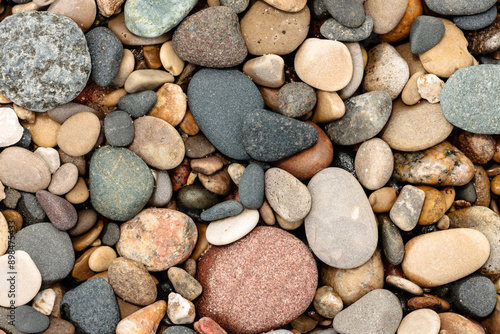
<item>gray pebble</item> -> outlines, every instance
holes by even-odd
[[[6,190],[5,188],[5,199],[3,200],[3,204],[9,209],[15,209],[21,197],[21,193],[20,192],[16,190],[11,188],[7,188]]]
[[[241,13],[244,11],[245,11],[249,4],[249,0],[221,0],[220,3],[221,6],[225,6],[230,8],[234,10],[237,14]]]
[[[108,246],[114,246],[118,241],[120,237],[120,227],[115,223],[111,222],[109,223],[104,225],[103,229],[100,236],[102,244]]]
[[[383,215],[379,218],[379,222],[381,222],[380,227],[382,243],[383,250],[387,261],[393,265],[399,265],[403,260],[405,252],[403,240],[399,228],[394,225],[394,224],[390,219],[388,215]]]
[[[277,98],[277,104],[278,112],[288,117],[297,118],[306,114],[315,107],[317,100],[316,93],[314,89],[308,85],[302,82],[293,82],[283,85],[279,90]]]
[[[92,63],[92,68],[91,77],[97,85],[104,87],[110,85],[116,76],[118,72],[123,54],[123,45],[118,37],[108,28],[100,26],[89,31],[85,35],[87,42]]]
[[[367,39],[371,35],[373,28],[373,21],[371,17],[367,16],[364,22],[360,27],[355,28],[351,28],[341,25],[339,22],[332,18],[328,19],[320,28],[320,33],[326,38],[332,40],[337,40],[343,42],[356,42],[361,41]]]
[[[206,210],[201,213],[200,218],[205,221],[213,221],[230,217],[235,216],[239,214],[243,211],[243,205],[239,202],[235,200],[227,200],[229,201],[224,201],[213,206]]]
[[[118,102],[118,109],[123,110],[130,114],[131,117],[135,119],[146,115],[155,105],[157,101],[157,96],[155,92],[151,90],[147,90],[140,92],[126,95],[120,98]]]
[[[472,275],[457,281],[453,283],[451,291],[453,305],[463,314],[475,319],[481,319],[486,317],[492,313],[495,308],[496,302],[497,300],[495,287],[491,280],[484,276],[476,274]]]
[[[476,192],[474,186],[472,182],[470,182],[463,186],[455,187],[456,193],[456,200],[464,200],[472,204],[476,201],[477,197]]]
[[[28,226],[33,224],[40,223],[47,219],[45,212],[39,203],[35,195],[28,193],[22,192],[21,197],[18,203],[17,210],[23,218],[23,225]]]
[[[15,328],[21,332],[30,333],[39,333],[45,331],[49,327],[50,323],[49,317],[41,313],[32,307],[27,305],[23,305],[15,308]]]
[[[263,203],[264,199],[264,188],[265,182],[264,171],[260,165],[253,163],[246,167],[244,171],[240,180],[238,193],[241,201],[242,205],[249,209],[257,209],[261,207]]]
[[[482,29],[488,26],[494,22],[496,18],[497,14],[497,7],[494,5],[488,10],[482,13],[477,14],[473,15],[457,16],[453,17],[453,21],[460,29],[465,30],[477,30]]]
[[[219,198],[208,190],[198,183],[193,184],[188,186],[183,187],[178,191],[177,200],[177,204],[182,207],[183,206],[192,209],[200,210],[207,209],[211,207],[220,202]]]
[[[173,193],[172,183],[169,175],[166,170],[157,170],[151,169],[154,179],[155,183],[155,187],[153,193],[150,198],[148,202],[149,205],[157,207],[163,207],[167,205],[170,201],[172,197]]]
[[[485,11],[492,7],[497,1],[495,0],[425,0],[426,5],[433,11],[439,14],[446,15],[470,15],[480,13]]]
[[[164,334],[195,334],[197,333],[193,330],[189,328],[182,326],[173,326],[166,329],[161,333]]]
[[[78,216],[77,224],[74,227],[67,231],[70,236],[77,236],[83,234],[88,231],[94,226],[97,221],[97,214],[95,210],[91,209],[85,209],[77,212]]]
[[[308,6],[311,12],[312,17],[317,20],[328,18],[330,15],[323,2],[323,0],[308,0],[307,6]]]
[[[323,0],[323,2],[328,11],[337,21],[343,25],[348,27],[355,28],[361,26],[365,20],[365,12],[362,0]]]
[[[436,17],[421,15],[416,18],[412,24],[410,32],[410,46],[412,54],[417,54],[422,53],[430,49],[436,45],[443,38],[445,31],[444,23],[440,19]]]
[[[131,144],[134,138],[135,132],[133,122],[131,116],[127,112],[120,110],[115,110],[106,116],[104,120],[104,132],[106,139],[110,145],[115,146],[127,146]]]

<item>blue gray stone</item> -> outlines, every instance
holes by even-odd
[[[304,122],[262,109],[248,113],[244,120],[242,130],[243,142],[246,152],[254,159],[265,162],[276,161],[285,158],[308,148],[315,144],[318,138],[318,133],[313,126]]]
[[[500,66],[488,64],[461,68],[454,73],[446,82],[441,92],[441,105],[444,116],[450,123],[459,128],[473,133],[484,134],[500,134],[500,100],[497,95],[500,90]]]
[[[371,34],[373,30],[373,21],[371,17],[367,16],[365,20],[361,26],[356,28],[351,28],[341,25],[339,22],[332,18],[329,19],[321,26],[320,31],[321,35],[328,39],[333,40],[344,42],[356,42],[364,40],[368,38]]]
[[[497,299],[495,287],[492,281],[488,278],[484,276],[476,274],[464,278],[453,283],[451,290],[452,302],[454,307],[462,314],[475,319],[479,320],[488,316],[494,311]]]
[[[58,230],[50,223],[39,223],[22,228],[16,235],[15,244],[15,250],[22,250],[28,253],[35,263],[41,274],[42,278],[42,288],[48,286],[65,278],[72,271],[75,261],[75,254],[71,240],[67,232]]]
[[[106,116],[104,120],[104,132],[106,139],[110,145],[115,146],[127,146],[131,144],[134,138],[135,132],[133,122],[131,116],[127,112],[120,110],[115,110]]]
[[[23,305],[15,308],[15,328],[20,331],[26,333],[39,333],[45,331],[49,327],[50,323],[49,317],[41,313],[32,307],[27,305]]]
[[[365,20],[365,13],[362,0],[323,0],[324,5],[333,18],[337,20],[341,24],[347,27],[354,28],[361,26]]]
[[[224,201],[215,205],[204,211],[200,214],[200,218],[205,221],[213,221],[230,217],[235,216],[239,214],[243,211],[243,205],[239,202],[235,200],[227,200],[229,201]]]
[[[112,220],[121,221],[125,221],[131,218],[139,212],[145,205],[148,201],[153,191],[154,186],[154,182],[152,174],[146,163],[131,151],[125,148],[118,148],[110,146],[105,146],[96,150],[92,156],[89,169],[90,197],[94,209],[102,215]]]
[[[198,0],[187,0],[183,1],[171,0],[127,0],[124,7],[125,19],[125,23],[128,29],[133,33],[139,36],[152,38],[157,37],[169,31],[181,22],[193,8],[196,4]]]
[[[417,54],[422,53],[430,49],[436,45],[443,38],[445,31],[444,23],[440,19],[436,17],[421,15],[416,18],[413,23],[411,27],[410,34],[410,47],[413,54]]]
[[[195,334],[198,333],[188,327],[180,326],[173,326],[166,329],[161,333],[164,334]]]
[[[68,17],[45,11],[24,11],[5,18],[0,24],[0,92],[15,103],[32,111],[45,111],[73,100],[85,87],[91,71],[91,62],[86,40],[80,27]]]
[[[202,69],[194,75],[189,84],[187,92],[189,107],[196,122],[209,141],[223,154],[233,159],[244,160],[251,158],[245,150],[242,138],[242,127],[244,117],[256,109],[264,108],[264,101],[256,85],[242,72],[232,69]]]
[[[120,315],[114,292],[110,284],[105,280],[101,278],[94,278],[83,283],[77,287],[67,292],[64,295],[61,301],[61,317],[70,322],[75,326],[75,334],[88,334],[92,333],[99,334],[114,334],[118,323],[120,320]]]
[[[151,90],[147,90],[140,92],[126,95],[120,98],[118,102],[118,109],[123,110],[130,114],[131,117],[135,119],[146,115],[155,105],[157,101],[157,96],[155,92]]]
[[[27,226],[45,221],[47,218],[45,212],[40,204],[37,199],[36,196],[30,193],[22,192],[21,197],[18,203],[17,210],[23,218],[23,225]]]
[[[113,246],[118,242],[120,235],[120,227],[115,223],[111,222],[109,223],[104,225],[103,229],[100,236],[101,241],[103,245],[109,246]]]
[[[446,15],[471,15],[480,13],[484,12],[493,6],[498,0],[425,0],[426,5],[433,11],[439,14]]]
[[[245,169],[240,180],[238,192],[240,199],[242,205],[249,209],[258,209],[262,206],[264,199],[264,191],[265,181],[264,172],[263,168],[259,165],[254,163],[250,163]]]
[[[225,6],[230,8],[234,10],[237,14],[241,13],[244,11],[245,11],[249,4],[249,0],[221,0],[220,2],[221,6]]]
[[[123,45],[118,37],[108,28],[101,26],[88,31],[85,36],[86,37],[92,64],[91,77],[97,85],[105,87],[111,84],[118,72],[121,62],[123,54]]]
[[[473,15],[457,16],[453,17],[453,21],[460,29],[465,30],[477,30],[482,29],[488,26],[494,22],[496,18],[497,14],[497,8],[494,4],[490,9],[484,12]]]

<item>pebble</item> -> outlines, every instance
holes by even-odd
[[[164,84],[173,82],[174,78],[171,74],[165,71],[160,70],[148,69],[139,69],[132,72],[127,78],[124,85],[126,92],[130,94],[144,91],[149,90],[156,90]]]
[[[118,104],[118,109],[126,111],[130,116],[134,119],[144,116],[154,107],[157,101],[157,97],[155,92],[151,90],[147,90],[139,92],[126,95],[119,99]]]
[[[202,158],[208,156],[216,151],[215,147],[212,145],[202,133],[193,136],[189,136],[185,142],[186,154],[189,158]]]
[[[405,316],[401,322],[398,329],[397,334],[410,334],[418,332],[424,334],[438,334],[440,330],[441,322],[438,314],[434,311],[430,309],[420,309],[412,312]]]
[[[54,148],[38,147],[33,153],[38,156],[42,158],[46,163],[48,165],[50,173],[54,173],[60,166],[60,158],[58,152]]]
[[[453,283],[451,290],[451,295],[452,303],[460,313],[474,319],[481,319],[487,317],[494,311],[497,300],[495,286],[491,280],[484,276],[475,274],[464,278]]]
[[[173,41],[168,41],[162,44],[160,51],[160,60],[164,68],[174,76],[177,76],[181,74],[185,64],[184,60],[179,57],[176,53],[173,47]]]
[[[57,145],[56,136],[57,136],[57,132],[61,125],[50,118],[47,113],[37,113],[36,116],[35,122],[32,123],[24,122],[22,124],[26,129],[30,131],[33,143],[39,146],[46,147],[53,147]]]
[[[135,59],[132,52],[128,49],[124,49],[118,72],[115,78],[113,79],[112,84],[118,87],[123,87],[129,75],[133,72],[135,65]]]
[[[61,303],[61,314],[62,318],[67,320],[77,327],[79,331],[87,333],[114,334],[117,326],[120,320],[120,316],[115,295],[111,286],[103,278],[94,278],[83,283],[64,294]]]
[[[23,131],[23,135],[21,138],[15,145],[26,149],[30,149],[32,145],[32,136],[30,130],[29,131],[26,127]]]
[[[440,97],[442,89],[445,83],[434,74],[426,74],[421,76],[417,80],[417,89],[420,96],[431,103],[436,103],[440,102]]]
[[[109,17],[113,15],[121,6],[124,2],[124,0],[96,0],[99,11],[100,14],[106,17]]]
[[[271,88],[279,88],[285,83],[285,69],[284,71],[285,64],[283,58],[277,55],[269,54],[248,60],[243,67],[243,72],[252,79],[252,81],[258,85]]]
[[[106,116],[104,120],[104,134],[108,143],[113,146],[127,146],[131,144],[134,140],[135,130],[133,122],[131,116],[127,112],[120,110],[115,110]]]
[[[298,82],[291,82],[293,83],[288,83],[281,87],[278,94],[277,103],[278,112],[288,117],[295,118],[303,116],[309,112],[315,107],[317,99],[314,89],[304,83]]]
[[[426,5],[434,12],[444,15],[470,15],[480,13],[485,11],[492,7],[496,2],[493,0],[481,0],[475,1],[467,0],[449,1],[429,0],[425,0]]]
[[[244,334],[259,333],[287,324],[304,312],[313,299],[317,284],[317,269],[312,255],[304,244],[299,239],[280,229],[271,227],[257,227],[246,237],[226,247],[211,247],[201,259],[198,266],[197,279],[202,285],[204,292],[195,304],[199,317],[210,317],[228,331]],[[271,309],[274,317],[267,317]],[[228,305],[240,305],[237,307],[228,307]],[[237,276],[233,273],[242,273]],[[290,280],[292,274],[294,279]]]
[[[387,276],[386,277],[386,283],[398,288],[413,295],[422,295],[423,293],[423,289],[416,284],[409,280],[395,275],[389,275]]]
[[[333,18],[329,18],[320,28],[321,35],[328,39],[332,40],[336,40],[342,42],[358,42],[366,39],[372,34],[374,22],[370,16],[366,16],[365,20],[361,26],[356,28],[351,28],[343,25]]]
[[[42,282],[42,277],[36,264],[27,252],[21,250],[17,250],[1,256],[0,257],[0,277],[4,282],[0,287],[0,306],[7,308],[11,307],[15,307],[29,303],[37,294],[40,289]],[[15,295],[13,296],[9,290],[15,290]],[[14,256],[15,263],[12,265],[12,256]],[[14,272],[14,280],[12,280],[12,272]]]
[[[50,221],[57,229],[65,231],[70,229],[76,225],[78,219],[77,212],[73,205],[66,200],[49,192],[44,190],[36,191],[36,198],[40,205],[47,215]]]
[[[36,310],[32,307],[27,305],[16,307],[15,312],[15,319],[14,321],[16,329],[22,332],[29,333],[37,333],[45,331],[49,327],[50,323],[49,318]]]
[[[38,201],[34,195],[30,193],[25,193],[23,192],[16,208],[18,212],[22,217],[22,220],[25,226],[26,226],[42,222],[47,218],[45,213]]]
[[[380,36],[380,41],[383,42],[390,42],[388,43],[398,42],[408,37],[410,33],[412,22],[419,16],[423,14],[423,6],[421,0],[409,0],[408,5],[405,12],[403,16],[397,25],[392,30],[387,33]]]
[[[403,261],[404,255],[404,245],[402,237],[399,228],[390,220],[388,216],[383,216],[384,218],[379,216],[380,226],[380,236],[382,240],[382,245],[385,257],[388,262],[393,265],[399,265]]]
[[[370,204],[374,213],[385,213],[390,211],[396,201],[398,196],[398,192],[395,188],[389,187],[383,187],[371,193],[368,199],[369,199]]]
[[[347,99],[351,97],[357,90],[360,86],[364,76],[364,68],[366,64],[363,57],[363,52],[367,52],[362,50],[359,43],[345,43],[350,53],[353,66],[353,73],[350,82],[343,88],[338,92],[340,98]]]
[[[156,93],[157,97],[155,106],[150,111],[148,115],[162,119],[174,127],[180,124],[184,117],[185,117],[187,106],[186,96],[179,85],[169,83],[165,83]]]
[[[225,201],[215,205],[208,209],[202,212],[200,216],[201,219],[207,221],[213,221],[235,216],[239,215],[244,209],[240,202],[233,200],[228,200],[230,201]]]
[[[219,171],[223,168],[223,161],[217,156],[213,155],[205,158],[192,159],[190,164],[192,169],[197,172],[206,175],[211,175]]]
[[[81,177],[79,177],[77,182],[72,190],[65,195],[66,200],[71,203],[74,204],[81,204],[85,202],[89,198],[90,194],[85,180]]]
[[[455,281],[472,273],[481,267],[486,261],[490,253],[490,246],[487,238],[481,232],[468,228],[455,228],[421,235],[412,239],[405,244],[405,257],[402,263],[402,268],[406,277],[417,284],[423,287],[433,287],[443,285]],[[445,244],[447,247],[440,247]]]
[[[381,253],[377,248],[371,258],[360,266],[355,268],[347,269],[340,269],[328,266],[329,265],[322,265],[321,276],[322,281],[333,288],[338,294],[346,306],[354,303],[371,291],[383,288],[384,282],[384,267],[382,261]]]
[[[335,19],[341,24],[348,27],[355,28],[361,26],[365,20],[365,10],[363,6],[363,2],[358,0],[354,1],[342,0],[324,0],[323,5],[330,15]]]
[[[108,246],[113,246],[118,242],[120,235],[120,230],[119,226],[115,223],[110,222],[110,223],[104,225],[102,232],[100,236],[103,245]]]
[[[202,69],[194,75],[188,86],[188,105],[196,122],[206,137],[222,154],[235,159],[249,159],[250,156],[246,152],[241,132],[244,118],[255,110],[263,107],[263,100],[257,88],[247,76],[238,70],[230,69]]]
[[[57,144],[62,151],[67,154],[73,156],[81,156],[90,152],[96,144],[101,131],[101,125],[99,119],[95,114],[88,112],[80,112],[67,119],[61,126],[57,132]]]
[[[474,15],[454,16],[453,21],[460,29],[465,30],[479,30],[487,27],[495,21],[497,14],[497,9],[494,4],[491,8],[483,12]]]
[[[188,300],[192,301],[202,294],[202,288],[199,282],[192,276],[183,269],[176,267],[171,267],[168,271],[168,277],[173,287],[177,293]]]
[[[425,52],[429,50],[439,43],[443,37],[445,33],[445,26],[443,22],[439,18],[425,15],[421,15],[416,18],[413,22],[411,27],[410,36],[410,42],[411,50],[413,54],[419,54]]]
[[[123,46],[120,40],[112,31],[105,27],[97,27],[88,32],[85,36],[87,41],[89,51],[91,58],[92,67],[91,76],[92,80],[98,85],[104,87],[109,85],[114,79],[118,73],[118,72],[123,54]]]
[[[90,230],[86,233],[80,236],[76,237],[72,239],[73,247],[76,251],[81,251],[93,244],[97,239],[103,228],[104,223],[100,220],[98,220],[97,224]]]
[[[204,9],[187,17],[179,26],[175,31],[172,40],[175,53],[182,59],[190,63],[206,67],[221,68],[233,67],[243,63],[248,54],[242,34],[243,27],[240,32],[240,27],[236,13],[230,8],[223,6],[217,6]]]
[[[264,199],[265,179],[264,175],[264,171],[260,165],[253,163],[248,165],[243,173],[239,183],[239,187],[238,192],[240,199],[241,204],[245,207],[249,209],[258,209],[262,206]]]
[[[403,17],[406,11],[408,4],[408,0],[372,0],[364,2],[365,14],[373,19],[373,32],[377,34],[384,34],[389,32],[394,29]]]
[[[0,108],[0,130],[2,134],[0,137],[0,147],[5,147],[13,145],[17,143],[22,138],[24,130],[22,126],[20,125],[18,117],[12,108]]]
[[[227,245],[240,239],[249,233],[257,224],[259,220],[259,214],[258,210],[244,209],[241,213],[237,215],[213,221],[209,224],[206,233],[206,237],[209,243],[215,245]]]
[[[165,1],[153,0],[155,1],[134,0],[126,2],[124,7],[125,19],[125,23],[128,29],[133,33],[139,36],[153,38],[157,37],[169,31],[181,22],[193,8],[196,4],[196,0],[190,0],[182,3],[171,0]]]
[[[306,5],[301,11],[291,13],[280,10],[262,1],[258,1],[253,4],[240,21],[242,35],[249,53],[258,56],[267,54],[286,55],[296,50],[306,38],[310,22],[310,11]]]
[[[377,138],[373,138],[361,144],[356,154],[355,163],[356,174],[360,183],[366,188],[370,190],[375,190],[380,188],[386,184],[392,175],[394,163],[393,155],[391,149],[388,144],[381,139]]]
[[[456,187],[456,200],[464,200],[472,204],[476,201],[476,192],[472,183],[473,182],[470,182],[464,186],[458,187]]]
[[[403,316],[401,305],[397,296],[388,290],[382,289],[378,289],[368,293],[352,305],[342,311],[334,318],[333,327],[336,331],[343,333],[354,333],[358,332],[367,333],[393,333],[397,330]]]
[[[149,199],[152,193],[154,185],[153,177],[145,162],[135,154],[129,150],[124,148],[116,148],[109,146],[105,146],[96,150],[92,156],[89,169],[90,197],[93,206],[96,211],[109,219],[121,221],[125,221],[131,218],[141,210]],[[121,198],[118,203],[115,198]],[[108,171],[112,169],[112,174]]]
[[[151,304],[156,300],[157,296],[156,284],[146,268],[142,263],[123,257],[118,257],[110,263],[108,270],[108,280],[114,291],[117,295],[125,301],[138,305],[145,306]]]
[[[425,200],[425,191],[411,185],[405,185],[402,189],[394,204],[390,210],[390,218],[402,231],[411,231],[417,225]]]
[[[198,235],[196,227],[191,218],[181,212],[169,209],[163,209],[149,208],[141,212],[131,220],[121,225],[121,235],[116,247],[119,254],[127,258],[138,261],[144,264],[149,271],[160,271],[165,270],[186,260],[190,255],[194,248]],[[155,249],[154,253],[150,252],[150,249]],[[135,238],[138,233],[141,238]]]
[[[72,163],[73,164],[77,167],[79,176],[82,176],[87,174],[87,160],[85,156],[71,156],[65,153],[60,149],[58,149],[58,151],[61,161],[62,164],[68,163]]]
[[[49,288],[41,291],[33,298],[32,307],[41,313],[47,316],[50,316],[54,307],[55,302],[56,298],[56,294],[54,290]]]
[[[187,327],[181,326],[171,326],[164,330],[161,334],[196,334],[197,332]]]
[[[101,114],[92,108],[88,106],[79,103],[69,102],[70,103],[63,104],[49,110],[47,112],[48,117],[54,121],[61,124],[65,122],[69,118],[74,115],[81,112],[90,112],[95,114],[98,118],[102,119],[102,114]],[[37,117],[41,116],[38,113]]]
[[[49,316],[50,322],[50,324],[48,328],[43,332],[40,334],[74,334],[75,332],[75,327],[69,322],[60,318],[58,318],[51,316],[50,318]]]
[[[381,131],[387,122],[391,114],[392,106],[391,97],[386,91],[380,90],[366,93],[353,97],[345,101],[345,115],[340,119],[327,124],[325,130],[332,141],[334,145],[350,145],[357,144],[374,137]]]
[[[444,215],[446,211],[446,203],[443,195],[440,191],[435,188],[427,186],[419,186],[417,187],[425,192],[425,198],[424,202],[418,222],[419,225],[427,225],[435,223],[439,221]]]
[[[147,204],[157,207],[161,207],[165,206],[169,203],[172,198],[173,193],[172,182],[167,171],[159,171],[151,169],[155,182],[155,188]]]
[[[228,195],[231,190],[232,183],[229,175],[226,168],[225,168],[213,174],[208,176],[200,173],[198,177],[201,183],[206,189],[215,194],[224,196]]]
[[[219,203],[220,199],[214,194],[209,191],[199,183],[196,183],[191,185],[183,187],[180,189],[177,195],[177,204],[181,207],[185,207],[193,209],[200,210],[207,209]]]
[[[457,148],[467,156],[473,163],[477,165],[481,165],[485,164],[490,161],[493,157],[495,153],[495,141],[493,137],[489,135],[480,134],[472,133],[465,131],[461,131],[458,136],[457,144]]]
[[[341,298],[335,291],[332,287],[326,285],[319,288],[316,292],[313,302],[314,307],[317,312],[322,316],[328,318],[334,318],[343,308],[343,302]]]
[[[500,16],[497,14],[495,21],[489,26],[484,29],[477,31],[466,32],[466,38],[469,43],[469,49],[471,53],[479,55],[484,54],[495,52],[500,48],[500,43],[498,38],[499,34],[500,22]],[[478,63],[476,62],[474,65]]]
[[[447,120],[455,126],[461,129],[478,134],[495,134],[500,133],[500,117],[496,116],[495,110],[500,106],[500,102],[493,97],[499,86],[500,70],[497,65],[479,65],[461,69],[454,75],[449,78],[445,84],[441,93],[441,104],[443,113]],[[473,118],[464,116],[471,110],[482,110],[474,114]]]
[[[49,12],[41,11],[25,11],[5,18],[0,25],[0,41],[3,46],[0,59],[2,64],[0,72],[0,92],[18,105],[33,111],[45,111],[73,100],[84,88],[89,77],[91,69],[90,57],[82,30],[69,18]],[[51,50],[60,50],[56,56]],[[14,51],[11,46],[15,44],[18,48]],[[24,87],[21,91],[16,87]],[[12,77],[11,73],[17,73]],[[27,25],[31,29],[26,29]],[[61,35],[62,30],[65,34]]]
[[[192,302],[184,298],[179,294],[172,292],[168,295],[168,300],[167,313],[168,317],[173,324],[190,324],[194,322],[196,314],[195,306]]]
[[[299,78],[312,87],[324,91],[337,91],[342,89],[348,85],[351,80],[353,73],[353,64],[350,52],[346,45],[338,41],[322,40],[315,38],[309,38],[301,45],[295,56],[294,62],[295,70]]]
[[[358,267],[369,260],[375,250],[378,239],[377,226],[369,203],[360,184],[351,174],[340,168],[326,168],[315,175],[310,181],[307,187],[311,195],[312,201],[312,207],[305,220],[305,227],[307,239],[312,250],[324,263],[337,268],[346,269]]]
[[[409,67],[405,60],[402,58],[394,47],[387,43],[382,43],[371,49],[368,53],[368,62],[365,69],[365,76],[363,86],[364,91],[370,92],[380,90],[386,91],[390,96],[392,100],[396,99],[403,90],[410,76],[409,73]]]
[[[474,167],[471,161],[456,148],[446,141],[424,151],[410,152],[409,153],[395,152],[394,157],[395,164],[393,177],[399,180],[411,183],[432,185],[449,186],[459,186],[467,184],[474,176]]]
[[[338,119],[345,115],[345,106],[342,100],[339,95],[335,92],[328,92],[319,90],[316,92],[317,100],[316,107],[313,114],[312,121],[316,123],[321,123],[330,122]]]
[[[92,25],[95,20],[96,16],[96,2],[89,0],[80,1],[76,0],[54,0],[50,5],[47,11],[67,17],[74,21],[85,33]],[[74,10],[76,6],[78,10]],[[45,7],[45,4],[41,5]]]
[[[108,270],[110,265],[117,256],[113,248],[106,246],[98,246],[95,250],[90,256],[88,260],[88,264],[90,269],[95,272],[102,272]]]
[[[440,313],[439,315],[441,322],[441,332],[445,331],[447,332],[443,334],[450,333],[458,333],[466,331],[472,334],[482,334],[485,332],[479,328],[477,324],[469,319],[459,314],[451,312],[446,312],[444,313]]]
[[[171,34],[166,33],[159,36],[150,38],[146,37],[139,36],[131,32],[127,27],[125,21],[125,13],[123,12],[111,18],[108,23],[108,28],[116,34],[120,40],[124,45],[137,46],[153,45],[163,43],[171,38]]]
[[[117,334],[146,334],[155,333],[167,311],[167,304],[164,300],[160,300],[139,310],[128,316],[120,321],[117,326],[116,331]]]

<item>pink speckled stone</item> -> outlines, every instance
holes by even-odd
[[[121,231],[120,238],[116,246],[119,254],[124,257],[143,263],[149,271],[162,271],[182,262],[188,258],[194,249],[197,240],[198,234],[196,226],[192,219],[183,213],[175,210],[160,208],[150,208],[142,211],[132,219],[121,225]]]
[[[278,228],[261,226],[256,228],[244,238],[232,244],[220,247],[212,246],[201,259],[199,263],[197,277],[203,288],[203,293],[196,304],[198,316],[211,318],[229,332],[243,334],[252,334],[264,332],[287,324],[303,313],[312,301],[317,287],[318,275],[315,260],[305,244],[291,234]]]
[[[227,334],[227,332],[222,328],[212,319],[207,317],[202,317],[199,321],[194,323],[194,328],[198,333],[203,334]]]

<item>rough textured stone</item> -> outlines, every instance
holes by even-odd
[[[303,82],[292,82],[286,84],[279,89],[277,100],[277,104],[278,112],[288,117],[297,118],[303,116],[312,110],[316,104],[317,100],[315,90]]]
[[[439,43],[443,37],[445,33],[445,27],[443,22],[438,18],[431,16],[421,15],[415,19],[412,25],[410,33],[410,42],[411,50],[413,54],[418,54],[427,51]]]
[[[500,48],[500,15],[497,14],[495,21],[490,25],[482,30],[467,32],[465,36],[469,44],[468,49],[473,54],[482,55],[487,54],[498,51]]]
[[[192,276],[184,270],[180,268],[175,267],[171,267],[168,271],[168,277],[174,288],[176,292],[185,298],[191,301],[197,298],[202,292],[202,288],[199,282]]]
[[[491,280],[484,276],[475,274],[464,278],[457,281],[452,284],[451,293],[452,303],[460,313],[469,317],[476,319],[481,319],[487,317],[494,311],[497,300],[496,295],[495,286]]]
[[[494,4],[491,8],[484,12],[473,15],[455,16],[453,17],[453,21],[457,26],[463,30],[477,30],[485,28],[494,22],[497,16],[497,8]]]
[[[84,88],[90,75],[91,67],[90,57],[85,38],[80,28],[69,18],[53,13],[42,11],[24,11],[6,18],[0,25],[0,43],[2,50],[0,60],[0,92],[18,105],[33,111],[44,111],[73,100]],[[14,44],[17,49],[12,50]]]
[[[88,32],[85,36],[90,54],[92,66],[91,77],[96,84],[103,87],[108,86],[115,78],[118,72],[123,54],[123,46],[121,42],[118,38],[112,31],[105,27],[97,27]]]
[[[147,90],[140,92],[126,95],[120,98],[118,102],[118,109],[123,110],[130,114],[131,117],[135,119],[146,115],[155,105],[157,101],[157,96],[155,92],[151,90]]]
[[[371,35],[373,28],[373,22],[372,17],[366,16],[365,20],[361,26],[356,28],[350,28],[340,24],[340,23],[333,18],[328,19],[325,23],[323,23],[320,29],[321,35],[329,39],[333,40],[337,40],[343,42],[356,42],[361,41],[367,39]]]
[[[410,231],[417,225],[425,199],[425,191],[411,185],[405,185],[402,189],[396,201],[390,210],[390,218],[402,231]]]
[[[494,0],[479,0],[475,1],[471,0],[425,0],[426,5],[433,11],[439,14],[446,15],[470,15],[480,13],[486,11],[494,5],[496,1]]]
[[[134,138],[135,131],[132,119],[130,115],[126,112],[121,110],[117,110],[105,116],[104,123],[104,134],[109,144],[113,146],[127,146],[131,144]]]
[[[360,0],[351,1],[345,0],[323,0],[323,5],[330,15],[339,22],[339,23],[348,27],[354,28],[358,27],[362,25],[365,19],[365,10],[363,6],[363,2]]]
[[[235,200],[228,200],[215,205],[201,213],[200,216],[201,219],[207,221],[213,221],[230,217],[235,216],[241,213],[244,208],[241,203]]]

